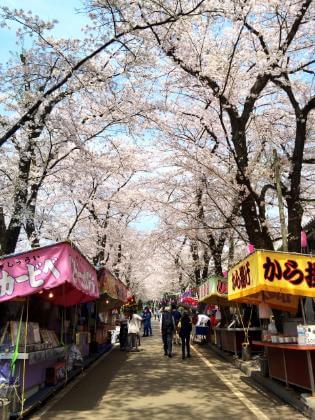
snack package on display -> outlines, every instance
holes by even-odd
[[[275,323],[274,319],[273,321],[272,319],[270,323],[268,326],[268,330],[272,335],[273,333],[273,335],[278,333]]]
[[[259,311],[259,318],[262,319],[270,319],[270,316],[272,316],[272,312],[270,307],[269,306],[269,305],[264,302],[261,302],[259,305],[258,309]]]

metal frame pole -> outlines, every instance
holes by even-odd
[[[307,350],[306,352],[308,368],[309,375],[311,388],[312,397],[315,397],[315,388],[314,375],[311,356],[310,350]],[[300,296],[300,301],[304,325],[306,325],[305,309],[304,308],[303,298],[301,297]]]

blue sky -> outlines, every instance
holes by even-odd
[[[154,230],[157,226],[159,222],[159,220],[158,216],[146,212],[142,212],[139,217],[137,221],[131,223],[131,226],[136,229],[142,231]]]
[[[51,20],[55,19],[59,22],[53,31],[53,35],[58,38],[66,38],[70,37],[77,38],[81,37],[81,28],[88,23],[88,18],[77,10],[81,8],[82,4],[80,0],[1,0],[0,5],[9,7],[11,9],[24,9],[26,12],[30,10],[44,20]],[[6,62],[9,57],[9,50],[13,51],[16,50],[15,30],[9,30],[5,28],[0,28],[0,62],[2,63]]]

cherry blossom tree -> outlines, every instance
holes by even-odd
[[[1,68],[0,177],[3,194],[0,206],[1,252],[13,252],[23,230],[34,247],[43,239],[58,240],[67,237],[77,243],[95,264],[105,264],[132,287],[133,291],[155,298],[164,291],[172,292],[201,282],[210,274],[221,275],[242,248],[251,243],[257,248],[273,249],[285,244],[283,225],[287,228],[289,250],[299,251],[303,214],[307,218],[314,211],[314,132],[314,39],[312,27],[314,4],[311,0],[286,1],[208,0],[139,0],[132,2],[121,0],[87,0],[83,3],[91,21],[84,40],[55,40],[49,33],[55,22],[45,22],[31,14],[2,8],[2,23],[19,25],[18,38],[35,35],[33,45]],[[139,233],[133,224],[145,210],[158,216],[161,225],[150,235]],[[281,217],[277,216],[282,196],[284,205]]]
[[[267,97],[269,107],[273,107],[270,85],[277,80],[278,87],[285,72],[293,73],[295,77],[305,70],[309,72],[313,62],[311,55],[313,44],[311,36],[311,23],[312,1],[285,2],[276,1],[266,4],[260,1],[252,2],[243,2],[229,1],[220,3],[221,8],[216,7],[215,2],[207,1],[199,5],[194,14],[173,23],[150,28],[151,36],[140,34],[146,50],[157,48],[164,53],[164,61],[160,56],[158,61],[164,64],[163,73],[168,75],[181,69],[182,81],[186,79],[185,87],[193,103],[198,101],[200,92],[204,92],[203,97],[207,97],[206,109],[214,108],[223,128],[223,135],[220,141],[225,141],[236,166],[236,181],[241,193],[240,202],[242,216],[244,220],[249,241],[259,248],[273,249],[273,239],[266,222],[265,194],[268,190],[268,184],[259,185],[260,191],[256,190],[250,175],[251,157],[250,130],[255,118],[263,108]],[[301,228],[300,190],[298,186],[300,177],[303,152],[303,143],[296,138],[291,157],[292,164],[290,193],[287,194],[289,239],[291,249],[298,250],[300,238],[298,234]],[[146,22],[151,15],[150,2],[146,2],[146,9],[141,2],[134,3],[125,16],[126,5],[122,2],[116,5],[121,17],[120,24],[130,25],[136,18]],[[309,98],[305,109],[304,117],[313,109],[313,99]],[[154,3],[156,14],[165,12],[162,5]],[[182,4],[170,2],[170,10],[176,11]],[[172,97],[172,84],[168,82],[169,90],[168,96]],[[307,83],[306,91],[310,93],[310,83]],[[98,8],[104,9],[101,3]],[[203,119],[207,122],[207,114]],[[308,122],[303,118],[303,124]]]

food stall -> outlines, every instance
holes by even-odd
[[[220,277],[215,276],[208,278],[206,282],[199,286],[198,294],[200,303],[205,303],[220,306],[229,306],[234,304],[228,301],[228,286],[227,279]]]
[[[207,279],[203,284],[199,286],[198,291],[199,303],[208,305],[214,309],[216,306],[223,307],[229,304],[227,297],[227,280],[221,277],[214,276]],[[210,342],[219,346],[222,347],[221,332],[219,328],[217,334],[215,326],[211,326],[210,331]]]
[[[228,282],[228,299],[232,301],[249,302],[257,305],[263,302],[272,308],[287,312],[296,313],[298,309],[299,299],[305,324],[304,304],[300,296],[315,297],[315,262],[313,256],[292,253],[258,250],[240,262],[230,270]],[[295,385],[312,391],[312,395],[315,395],[314,378],[313,374],[315,359],[315,325],[295,325],[295,329],[280,335],[275,333],[271,337],[265,333],[260,341],[254,341],[254,344],[265,348],[269,366],[269,377],[283,381],[287,384]]]
[[[95,340],[98,346],[104,345],[108,339],[109,332],[113,337],[113,341],[115,340],[116,326],[118,323],[119,311],[120,307],[128,302],[128,288],[123,282],[116,277],[106,268],[103,268],[98,271],[98,276],[100,297],[97,303],[97,308],[99,317],[99,321],[96,328],[96,333]]]
[[[12,410],[18,409],[23,414],[26,401],[48,384],[54,384],[59,381],[67,379],[67,349],[65,337],[65,327],[67,323],[64,316],[66,308],[96,299],[99,295],[96,271],[75,246],[69,242],[63,242],[14,255],[7,256],[0,259],[0,299],[1,307],[5,306],[6,320],[1,319],[1,339],[0,368],[2,373],[7,372],[1,376],[2,385],[7,381],[9,385],[14,383],[21,402],[20,408],[17,404]],[[11,313],[16,315],[14,319],[8,319]],[[48,315],[46,321],[44,315],[47,311]]]
[[[217,327],[213,328],[214,336],[212,339],[217,346],[223,350],[232,352],[237,356],[242,350],[242,345],[245,339],[247,333],[250,344],[254,340],[260,337],[261,328],[247,326],[237,327],[233,322],[231,326],[225,326],[220,323]],[[199,297],[200,303],[212,304],[221,307],[222,312],[231,307],[237,308],[237,303],[228,300],[228,282],[226,278],[219,277],[215,276],[216,277],[210,277],[204,284],[199,287]]]

